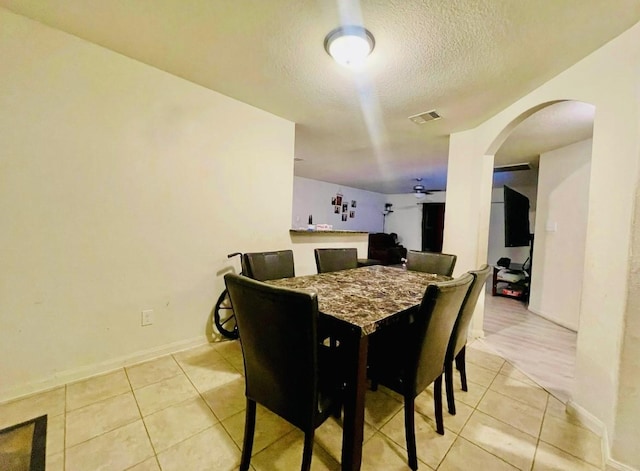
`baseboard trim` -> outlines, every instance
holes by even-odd
[[[607,429],[603,422],[584,409],[570,399],[566,405],[567,412],[576,418],[585,427],[601,437],[602,451],[602,455],[606,471],[640,471],[638,469],[619,462],[612,458],[610,454],[610,446]]]
[[[531,308],[531,305],[527,305],[527,310],[555,324],[570,330],[574,332],[578,332],[578,327],[558,320],[555,318],[540,311],[536,309]]]
[[[174,353],[208,343],[210,342],[205,334],[188,340],[183,340],[141,351],[102,362],[60,372],[42,380],[25,384],[15,388],[0,391],[0,404],[56,388],[66,384],[75,382],[113,371],[126,366],[131,366],[160,356]]]

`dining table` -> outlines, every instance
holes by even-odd
[[[345,364],[345,389],[341,470],[346,471],[358,471],[361,465],[364,424],[365,396],[367,385],[367,355],[370,336],[407,317],[419,307],[428,284],[449,280],[451,277],[408,270],[403,267],[374,265],[332,272],[266,281],[272,285],[317,293],[318,304],[323,328],[333,338],[338,339]]]

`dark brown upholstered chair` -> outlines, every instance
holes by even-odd
[[[439,274],[439,275],[452,276],[455,265],[457,259],[456,255],[432,252],[408,251],[406,265],[408,270]]]
[[[404,397],[405,432],[408,454],[408,465],[413,470],[417,470],[414,411],[415,398],[432,383],[434,384],[434,407],[436,418],[436,429],[439,434],[444,434],[442,411],[442,395],[441,390],[445,356],[453,328],[466,295],[473,279],[472,275],[465,274],[457,279],[428,285],[420,306],[410,317],[406,323],[381,330],[370,359],[369,374],[375,389],[378,383],[383,384]]]
[[[314,249],[317,271],[319,273],[325,273],[348,269],[358,268],[357,249],[355,248],[326,248],[324,249]]]
[[[455,415],[456,411],[455,406],[453,384],[453,362],[456,361],[456,367],[460,373],[462,390],[467,392],[466,369],[466,363],[465,358],[469,324],[473,315],[479,297],[491,272],[491,267],[485,264],[479,270],[468,271],[474,278],[461,308],[452,333],[445,360],[445,383],[447,398],[448,410],[450,414]]]
[[[292,277],[295,277],[293,253],[292,250],[282,250],[280,251],[266,252],[244,253],[245,274],[249,277],[261,281]]]
[[[318,304],[316,294],[275,287],[237,274],[226,274],[225,281],[235,314],[240,336],[244,360],[247,405],[244,437],[240,470],[248,470],[252,452],[256,415],[256,403],[260,404],[305,432],[304,449],[301,470],[306,471],[310,469],[315,429],[324,422],[333,410],[339,391],[339,383],[331,378],[337,367],[331,363],[330,350],[318,344],[317,334]]]
[[[407,253],[407,249],[403,246],[399,244],[391,234],[383,233],[370,233],[368,239],[368,258],[370,259],[379,260],[381,265],[388,265],[401,264]]]

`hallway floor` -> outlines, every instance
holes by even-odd
[[[0,428],[48,413],[47,471],[88,471],[105,470],[164,471],[231,470],[238,469],[243,432],[245,402],[242,357],[238,342],[224,342],[199,347],[61,387],[0,406]],[[602,469],[600,438],[581,426],[565,413],[563,404],[502,357],[492,353],[482,340],[467,347],[469,392],[461,392],[458,376],[456,388],[457,416],[444,415],[446,434],[440,437],[434,430],[432,390],[426,390],[416,401],[417,444],[421,470],[587,470]],[[401,397],[381,387],[378,392],[367,392],[362,470],[407,470]],[[281,419],[259,408],[252,466],[254,471],[299,470],[304,435]],[[330,419],[317,430],[312,470],[340,470],[341,430],[340,420]]]
[[[574,379],[577,333],[569,330],[528,311],[524,303],[515,299],[490,295],[488,292],[485,298],[484,328],[486,345],[496,352],[565,404],[570,398]]]

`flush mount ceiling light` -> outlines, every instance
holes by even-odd
[[[362,64],[366,58],[373,50],[375,45],[375,41],[373,35],[362,26],[353,25],[337,27],[327,35],[324,42],[325,49],[329,55],[342,65],[349,66],[354,66]]]

